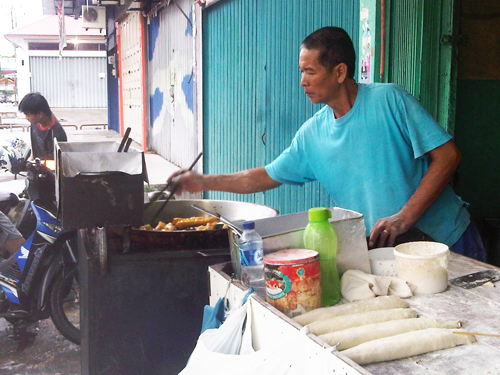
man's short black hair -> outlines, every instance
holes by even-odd
[[[324,27],[315,31],[305,38],[300,47],[310,50],[319,50],[318,62],[329,71],[339,64],[344,62],[347,66],[348,70],[347,74],[349,78],[354,78],[356,56],[353,43],[350,37],[344,29],[337,27]]]
[[[38,114],[41,112],[50,117],[52,113],[48,104],[47,100],[39,93],[29,93],[23,98],[19,104],[18,109],[21,112],[25,114]]]

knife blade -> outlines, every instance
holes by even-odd
[[[495,282],[500,280],[500,270],[491,269],[487,270],[484,270],[458,277],[449,281],[454,285],[467,289],[470,289],[484,284],[488,282]]]

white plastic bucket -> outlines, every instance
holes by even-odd
[[[395,247],[385,247],[373,249],[368,251],[369,261],[370,259],[371,273],[374,275],[385,276],[398,277],[398,273],[396,261],[394,251]]]
[[[433,242],[420,241],[406,243],[396,246],[394,252],[397,263],[399,278],[408,282],[411,286],[415,287],[414,294],[427,294],[438,293],[446,290],[448,283],[448,260],[450,251],[447,245],[441,243]]]

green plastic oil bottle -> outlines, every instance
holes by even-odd
[[[336,262],[337,250],[337,235],[335,230],[328,220],[331,216],[331,211],[326,208],[320,207],[308,209],[309,222],[304,233],[304,242],[305,248],[319,252],[320,256],[320,270],[322,294],[322,306],[329,306],[338,303],[340,299],[340,286]]]

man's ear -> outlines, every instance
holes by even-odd
[[[338,81],[339,83],[343,83],[346,79],[347,77],[347,73],[348,69],[346,64],[345,63],[341,63],[336,66],[337,73],[336,71]]]

